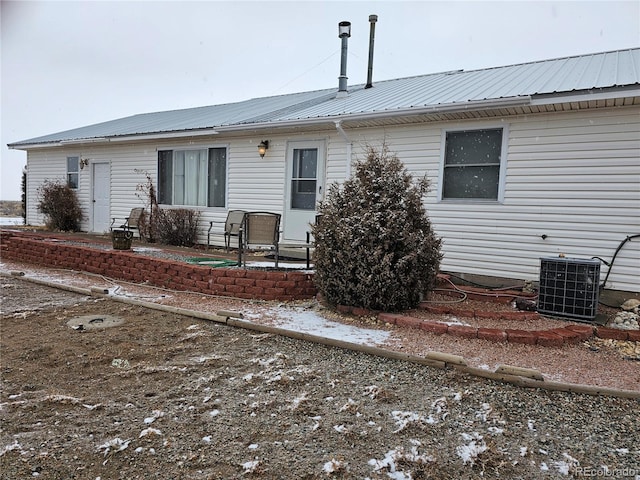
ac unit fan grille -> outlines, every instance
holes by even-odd
[[[542,258],[540,268],[540,282],[538,302],[538,312],[543,313],[591,321],[595,319],[597,313],[600,271],[600,262],[596,260],[591,260],[567,258]]]

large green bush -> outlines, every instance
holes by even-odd
[[[379,150],[369,146],[366,159],[356,162],[353,176],[341,186],[334,184],[329,188],[326,198],[318,207],[319,221],[311,227],[315,240],[315,284],[327,302],[333,305],[346,305],[384,311],[397,311],[416,307],[424,293],[433,288],[441,259],[440,247],[441,242],[434,233],[422,201],[428,190],[427,178],[415,179],[406,171],[400,160],[384,146]]]
[[[80,223],[83,218],[83,213],[76,192],[66,184],[58,181],[46,180],[38,189],[38,210],[45,215],[45,221],[47,228],[52,230],[71,231],[75,232],[80,230]]]

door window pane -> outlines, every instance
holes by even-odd
[[[294,149],[293,154],[291,188],[291,209],[315,210],[316,202],[317,168],[317,159],[318,151],[314,147],[313,149]]]

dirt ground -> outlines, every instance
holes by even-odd
[[[334,478],[460,479],[471,478],[566,478],[607,471],[640,478],[640,425],[637,400],[522,389],[444,371],[232,327],[41,286],[12,277],[2,277],[0,433],[0,479],[103,479]],[[91,329],[112,319],[124,320],[119,326]],[[67,323],[81,316],[80,322],[88,328],[72,329]]]

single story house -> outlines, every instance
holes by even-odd
[[[27,222],[35,226],[44,222],[37,209],[37,191],[46,179],[66,179],[76,190],[86,215],[82,228],[89,232],[108,232],[112,217],[126,217],[132,208],[144,206],[136,191],[148,172],[155,183],[162,208],[187,207],[201,211],[203,244],[210,220],[223,221],[230,209],[281,212],[283,241],[301,241],[315,215],[316,205],[332,182],[341,182],[350,176],[353,160],[362,157],[366,147],[386,144],[415,176],[428,176],[433,188],[424,201],[437,234],[443,238],[442,270],[463,275],[528,280],[538,280],[541,257],[613,258],[618,253],[611,271],[603,264],[602,277],[609,272],[606,288],[640,293],[640,240],[629,241],[617,251],[627,237],[640,233],[640,47],[470,71],[460,70],[375,82],[372,87],[361,85],[251,99],[243,102],[137,115],[12,143],[8,147],[27,151]],[[259,155],[258,145],[269,143],[263,158]]]

